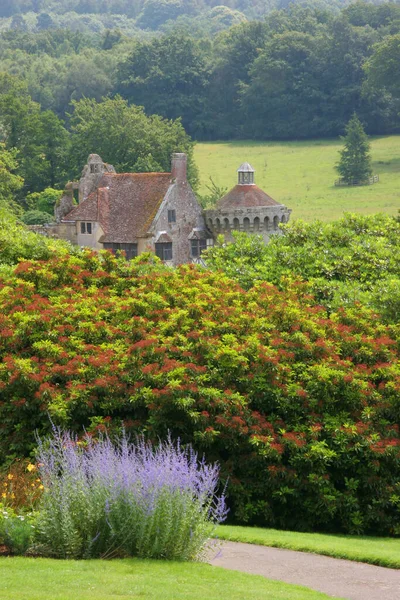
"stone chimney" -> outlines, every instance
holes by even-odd
[[[74,209],[73,182],[68,182],[64,191],[63,195],[60,200],[56,202],[54,209],[54,214],[56,222],[60,223],[63,218],[70,212]]]
[[[176,181],[176,183],[186,183],[187,179],[187,155],[184,153],[173,153],[171,161],[171,175],[172,179]]]

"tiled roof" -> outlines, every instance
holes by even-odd
[[[281,204],[275,201],[256,185],[242,185],[238,184],[217,202],[216,208],[219,210],[225,210],[239,208],[261,207],[270,206],[280,206]]]
[[[100,242],[117,243],[133,243],[140,237],[145,236],[171,184],[171,173],[127,173],[123,174],[105,173],[100,181],[98,189],[94,192],[78,206],[73,209],[63,220],[67,221],[76,220],[99,221],[105,234]]]
[[[160,234],[155,241],[157,242],[155,243],[161,243],[172,242],[172,240],[170,236],[169,236],[167,232],[163,231],[164,232],[160,232]]]
[[[96,194],[92,194],[83,202],[77,206],[62,219],[64,221],[98,221],[98,213],[97,198]]]

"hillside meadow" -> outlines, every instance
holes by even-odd
[[[200,171],[200,194],[206,194],[210,176],[217,186],[230,189],[236,182],[236,170],[242,162],[249,161],[256,171],[256,184],[278,201],[283,203],[293,210],[292,219],[332,221],[341,217],[344,212],[353,212],[366,215],[381,212],[394,215],[400,207],[400,190],[398,185],[400,168],[400,136],[371,137],[371,153],[374,173],[379,175],[380,181],[374,185],[348,188],[333,186],[338,173],[334,169],[342,143],[340,139],[279,142],[265,142],[245,141],[198,143],[195,148],[195,159]]]

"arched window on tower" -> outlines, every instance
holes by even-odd
[[[279,222],[279,218],[278,216],[274,216],[273,222],[274,226],[275,231],[277,228],[278,230]]]
[[[227,231],[229,231],[230,227],[229,219],[228,218],[224,218],[224,229]]]
[[[253,229],[255,232],[260,230],[260,221],[259,217],[255,217],[253,223]]]
[[[236,230],[240,230],[240,223],[238,218],[234,218],[233,223],[233,229]]]
[[[220,220],[219,218],[216,218],[215,222],[215,226],[216,230],[220,231],[219,230],[221,229],[221,225]]]
[[[264,227],[265,231],[269,231],[270,229],[270,220],[268,216],[267,215],[264,219]]]
[[[244,231],[250,231],[250,219],[247,217],[246,216],[243,220],[243,227]]]

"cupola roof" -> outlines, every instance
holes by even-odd
[[[277,206],[281,205],[262,190],[254,184],[238,184],[217,202],[216,206],[217,210],[231,210],[247,208],[256,208]]]
[[[253,167],[247,162],[243,162],[237,170],[237,172],[250,172],[254,173],[255,171]]]

